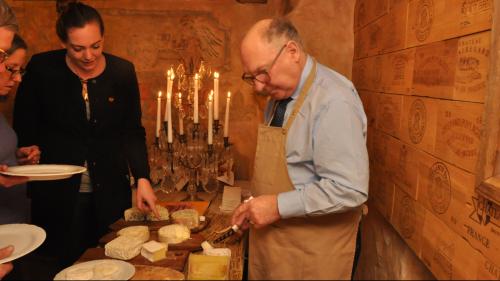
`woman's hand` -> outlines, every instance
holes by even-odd
[[[33,146],[23,147],[18,148],[16,152],[16,156],[19,164],[21,165],[34,164],[38,164],[40,160],[41,152],[38,146],[34,145]]]
[[[11,271],[13,267],[11,263],[7,263],[3,264],[0,264],[0,280]],[[13,246],[9,246],[1,249],[0,250],[0,259],[6,258],[10,256],[13,252],[14,251],[14,247]]]
[[[29,178],[28,177],[10,176],[0,175],[0,187],[6,187],[6,188],[25,183],[26,182],[27,182]],[[8,167],[5,165],[0,165],[0,171],[6,171]]]
[[[155,207],[157,199],[153,189],[148,179],[140,178],[138,181],[136,199],[137,207],[141,210],[145,212],[152,211],[155,216],[159,219],[159,215]]]

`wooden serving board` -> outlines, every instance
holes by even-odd
[[[168,251],[173,250],[198,251],[197,250],[201,249],[201,243],[206,240],[204,236],[198,233],[192,233],[191,238],[181,243],[175,244],[168,244]],[[104,245],[117,237],[116,232],[110,232],[101,238],[99,241],[100,246],[104,247]],[[158,231],[150,231],[150,240],[158,241]]]
[[[140,254],[132,259],[127,261],[135,266],[138,265],[168,267],[175,270],[182,272],[184,271],[184,267],[186,263],[187,258],[189,255],[189,251],[177,250],[172,250],[168,249],[166,256],[166,259],[153,263],[148,260],[141,255]],[[88,248],[85,252],[79,259],[76,263],[79,263],[93,260],[104,259],[111,259],[105,255],[105,248]]]

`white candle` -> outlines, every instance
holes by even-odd
[[[199,79],[199,75],[197,74],[195,74],[194,81],[194,110],[193,115],[194,123],[197,124],[199,123],[198,108],[198,90],[199,84],[198,86]]]
[[[172,86],[171,85],[172,82],[170,78],[171,76],[171,72],[170,68],[167,72],[167,95],[169,92],[169,88],[170,90]],[[164,122],[168,122],[168,109],[167,104],[165,108]]]
[[[229,112],[230,104],[231,94],[228,90],[226,102],[225,118],[224,127],[224,131],[223,135],[224,137],[228,137],[229,119]]]
[[[178,113],[179,117],[179,133],[180,135],[184,135],[183,121],[182,114],[182,95],[179,91],[178,95],[179,101],[179,109]]]
[[[213,95],[213,90],[212,92],[209,96],[208,109],[209,113],[208,118],[208,145],[211,145],[213,142],[213,105],[212,107],[213,101],[212,103]]]
[[[167,139],[168,143],[172,143],[173,142],[172,137],[172,128],[171,105],[171,93],[169,92],[167,92],[167,97],[168,121]]]
[[[216,72],[214,74],[214,120],[219,120],[219,74],[220,73]]]
[[[160,91],[158,92],[157,103],[157,112],[156,129],[156,136],[158,139],[160,132],[161,114],[161,100],[162,92]]]

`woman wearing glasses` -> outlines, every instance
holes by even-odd
[[[14,126],[19,136],[20,143],[28,145],[37,144],[43,151],[41,163],[64,164],[87,166],[88,173],[59,181],[29,183],[28,192],[32,200],[32,221],[47,230],[47,240],[40,253],[55,259],[61,268],[74,262],[87,248],[97,245],[98,239],[108,232],[108,226],[123,216],[123,210],[132,207],[129,168],[137,182],[137,206],[145,211],[153,210],[156,199],[149,181],[149,168],[145,140],[145,131],[141,123],[141,110],[139,89],[134,67],[131,62],[103,52],[104,38],[104,24],[97,10],[83,3],[77,2],[68,4],[57,19],[56,30],[64,49],[52,51],[34,55],[27,67],[27,72],[19,87],[14,110]]]

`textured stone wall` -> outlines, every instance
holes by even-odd
[[[303,0],[299,1],[271,0],[264,4],[243,4],[233,0],[188,0],[89,0],[84,2],[96,7],[101,13],[105,22],[105,51],[126,58],[135,64],[139,80],[143,113],[143,123],[147,130],[148,142],[151,142],[154,131],[156,108],[156,95],[158,90],[167,88],[164,76],[165,69],[171,65],[177,65],[181,59],[193,57],[193,65],[202,58],[221,74],[220,89],[223,94],[230,90],[233,94],[230,122],[230,137],[235,146],[237,178],[248,179],[251,174],[256,137],[256,128],[261,119],[261,110],[265,103],[265,99],[254,94],[249,86],[240,80],[242,69],[239,57],[239,44],[247,29],[257,20],[278,15],[286,15],[292,19],[303,36],[307,50],[320,61],[330,66],[349,77],[351,73],[353,50],[353,22],[354,0]],[[56,15],[55,1],[10,1],[18,16],[22,35],[30,46],[30,54],[61,47],[54,30]],[[9,102],[0,105],[0,109],[10,118],[11,114],[13,96]],[[220,108],[222,115],[225,105],[222,98]]]

